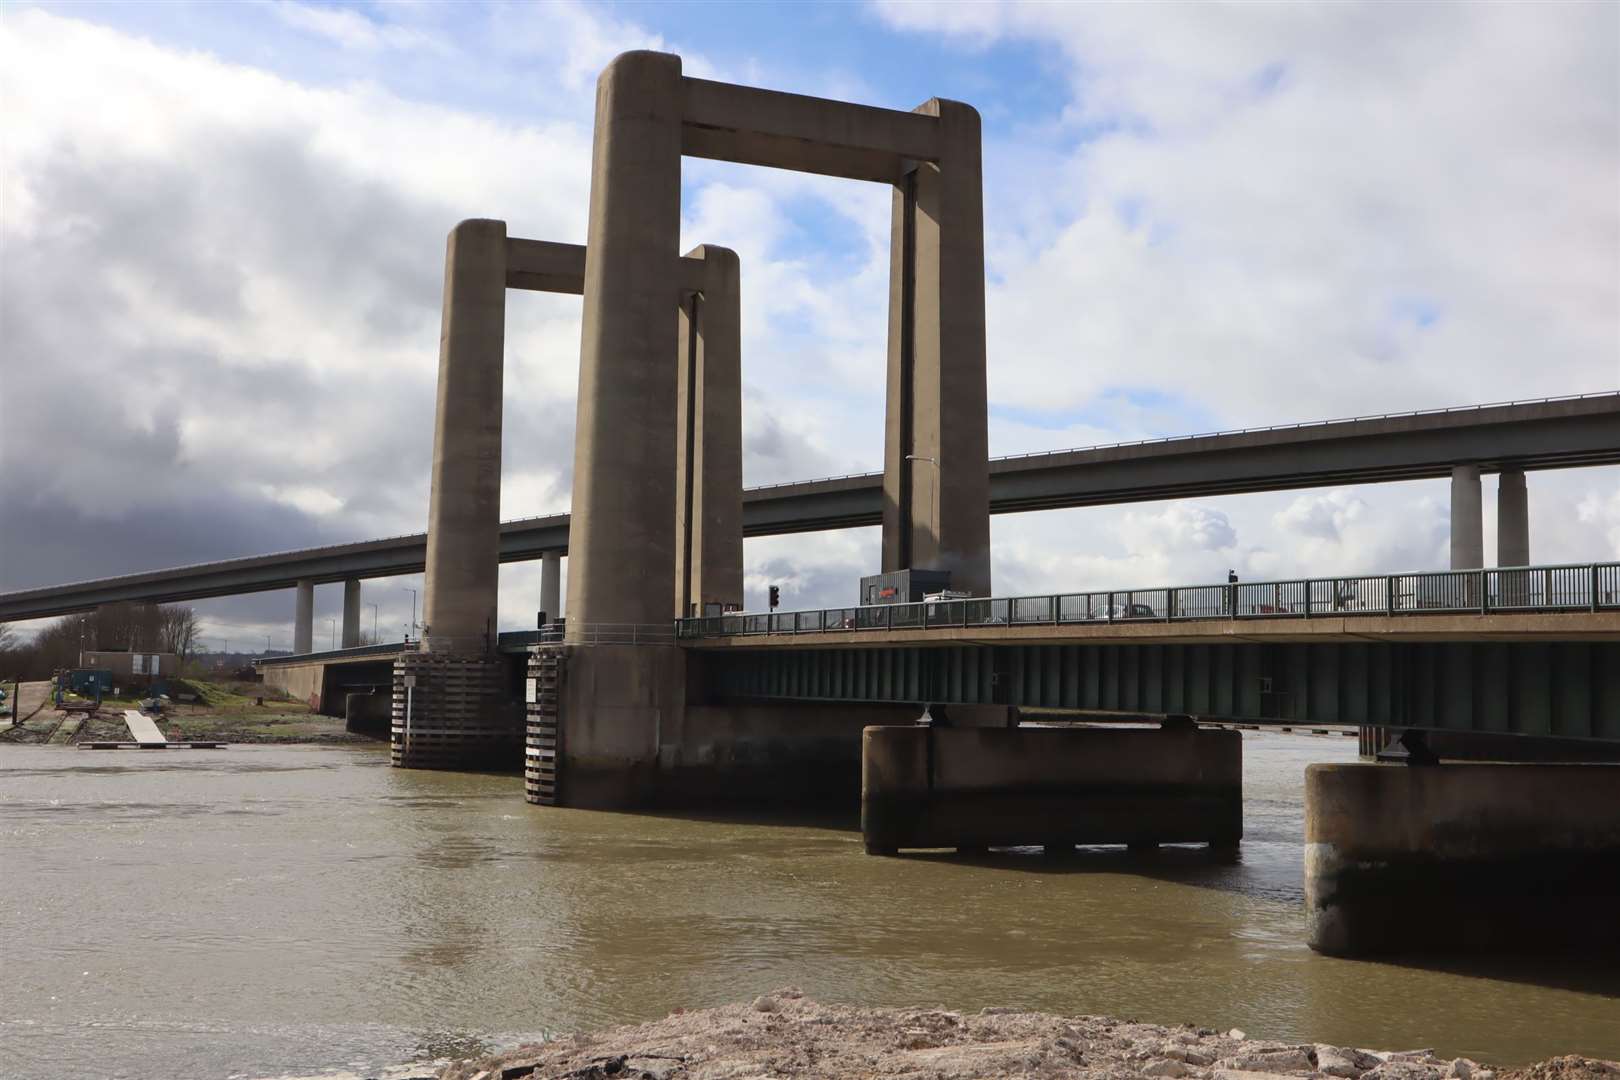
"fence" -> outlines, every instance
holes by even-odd
[[[1101,622],[1165,622],[1202,619],[1302,618],[1363,615],[1396,616],[1457,613],[1620,610],[1620,563],[1430,572],[1170,587],[1003,598],[978,598],[685,619],[676,621],[676,633],[682,638],[1013,625],[1053,625]]]
[[[600,623],[574,625],[563,623],[555,623],[542,628],[535,635],[535,640],[542,644],[597,645],[663,645],[674,644],[677,627],[666,624],[634,624]]]

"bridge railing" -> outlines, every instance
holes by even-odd
[[[1395,616],[1459,613],[1620,610],[1620,562],[1336,577],[991,598],[974,598],[676,620],[676,632],[680,638],[1017,625],[1053,625],[1105,622],[1163,622],[1220,619],[1234,620],[1372,615]]]

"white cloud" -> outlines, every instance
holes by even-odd
[[[322,6],[297,2],[293,0],[275,0],[270,7],[277,18],[290,27],[323,37],[346,49],[373,52],[388,49],[404,49],[435,48],[438,44],[435,39],[413,28],[385,22],[377,22],[352,9]]]
[[[1610,5],[982,5],[894,3],[878,9],[892,24],[922,32],[938,27],[971,45],[1012,38],[1051,43],[1068,57],[1072,94],[1065,120],[1071,141],[1089,124],[1093,136],[988,205],[993,228],[1019,224],[1037,203],[1063,224],[1049,242],[1005,248],[990,300],[992,401],[1031,408],[1075,409],[1111,387],[1140,386],[1182,396],[1234,425],[1614,388],[1620,381],[1620,54],[1620,11]]]

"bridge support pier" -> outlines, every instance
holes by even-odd
[[[560,615],[561,597],[560,552],[549,551],[542,554],[540,610],[544,615],[546,624],[558,622]]]
[[[1234,847],[1241,838],[1241,735],[1234,731],[1202,731],[1185,722],[1154,730],[1031,728],[868,727],[863,736],[861,800],[863,840],[869,853],[890,855],[902,848],[977,848],[1043,844],[1054,854],[1081,844],[1125,844],[1139,848],[1174,842],[1204,842],[1217,847]]]
[[[424,589],[424,631],[421,651],[400,656],[395,665],[392,744],[394,766],[444,768],[517,765],[522,737],[519,705],[505,699],[503,665],[495,652],[499,554],[499,518],[505,293],[507,286],[507,239],[504,221],[476,219],[460,222],[448,236]]]
[[[951,571],[951,589],[991,596],[981,133],[980,115],[968,104],[935,98],[913,111],[937,118],[938,159],[916,163],[893,187],[882,560],[883,572],[912,568]]]
[[[1498,479],[1497,528],[1497,566],[1505,568],[1526,567],[1530,564],[1528,502],[1524,470],[1520,468],[1503,468]],[[1530,570],[1498,575],[1499,601],[1503,605],[1522,606],[1529,602],[1531,595]]]
[[[344,581],[344,592],[341,641],[343,648],[352,648],[360,645],[361,582],[357,578]]]
[[[296,583],[294,624],[292,653],[300,655],[313,651],[313,580],[305,579]]]
[[[1451,481],[1450,510],[1450,569],[1457,570],[1483,568],[1483,531],[1480,471],[1478,465],[1466,464],[1453,466]]]
[[[1602,951],[1620,949],[1620,828],[1620,765],[1447,764],[1435,766],[1316,764],[1306,768],[1305,881],[1308,944],[1317,951],[1339,955],[1414,952]]]

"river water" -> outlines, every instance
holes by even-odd
[[[1393,1048],[1424,1046],[1506,1064],[1570,1051],[1620,1059],[1620,975],[1611,959],[1443,967],[1348,961],[1317,956],[1303,946],[1301,785],[1306,762],[1354,758],[1354,739],[1245,733],[1245,840],[1237,863],[1213,863],[1198,849],[1168,849],[1148,858],[1102,849],[1058,865],[1029,852],[975,859],[866,857],[849,823],[762,823],[535,808],[523,803],[521,778],[391,770],[385,751],[315,747],[95,753],[66,748],[4,747],[0,763],[0,1077],[236,1078],[371,1067],[504,1045],[526,1037],[662,1016],[795,984],[819,1000],[866,1004],[1009,1005],[1241,1028],[1253,1036]]]

